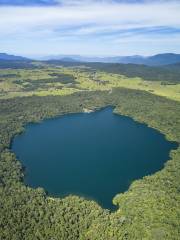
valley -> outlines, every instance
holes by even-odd
[[[180,113],[179,92],[179,83],[170,81],[150,81],[146,79],[140,79],[136,77],[128,78],[124,75],[96,70],[85,67],[60,66],[44,63],[29,64],[19,63],[17,68],[1,68],[0,127],[1,140],[0,145],[0,203],[2,207],[0,211],[1,221],[0,239],[47,239],[51,238],[68,240],[87,239],[99,240],[110,239],[160,239],[178,239],[179,233],[179,183],[179,174],[180,166],[179,162],[180,152],[179,148],[171,150],[169,157],[166,161],[165,165],[160,167],[159,171],[155,170],[154,174],[145,176],[131,182],[126,192],[117,192],[113,199],[113,204],[118,208],[113,213],[102,207],[93,200],[72,194],[65,197],[52,197],[40,186],[33,188],[29,186],[24,182],[27,174],[26,165],[20,163],[15,155],[11,150],[12,139],[17,135],[23,133],[27,124],[41,122],[45,119],[49,119],[71,113],[80,113],[86,110],[93,111],[109,106],[114,106],[114,113],[130,117],[140,123],[146,124],[150,127],[155,129],[165,136],[166,140],[176,142],[176,147],[180,142],[180,130],[179,119]],[[89,116],[96,113],[88,113]]]

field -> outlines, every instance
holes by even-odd
[[[43,68],[31,69],[0,69],[0,99],[4,99],[23,96],[31,96],[35,95],[37,96],[58,95],[62,96],[71,94],[77,92],[84,91],[103,91],[107,90],[110,94],[113,90],[113,88],[124,87],[122,88],[141,90],[149,92],[153,94],[166,97],[173,100],[180,101],[180,84],[176,82],[177,83],[172,83],[160,81],[149,81],[143,79],[139,77],[128,77],[124,75],[118,74],[109,73],[85,67],[53,67],[46,64]]]

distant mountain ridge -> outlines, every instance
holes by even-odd
[[[43,60],[62,60],[68,59],[68,61],[69,63],[71,59],[72,62],[95,62],[110,63],[114,63],[133,64],[139,64],[151,66],[159,66],[173,64],[180,63],[180,54],[169,53],[165,53],[163,54],[159,54],[152,56],[146,57],[137,55],[131,56],[125,56],[105,57],[90,57],[75,55],[61,55],[45,57]]]
[[[0,60],[4,60],[9,61],[13,60],[14,61],[26,61],[30,59],[20,56],[11,55],[4,53],[0,53]]]
[[[159,54],[151,56],[144,57],[144,56],[137,55],[131,56],[124,56],[104,57],[96,57],[76,55],[54,55],[43,57],[38,60],[42,61],[49,61],[54,60],[66,62],[80,62],[91,63],[95,62],[104,63],[113,63],[130,64],[134,64],[152,66],[160,66],[180,63],[180,54],[170,53],[166,53],[162,54]],[[4,53],[0,53],[0,61],[4,60],[9,61],[13,60],[14,61],[30,61],[32,60],[25,57],[12,55],[11,55]]]
[[[155,66],[156,65],[166,65],[180,63],[180,54],[167,53],[165,54],[160,54],[152,56],[146,59],[144,64],[149,65]]]

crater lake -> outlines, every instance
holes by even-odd
[[[143,124],[135,122],[133,119],[113,113],[113,108],[109,107],[91,113],[79,113],[63,115],[53,119],[49,119],[39,123],[28,124],[25,128],[25,132],[15,137],[11,146],[18,158],[26,168],[25,173],[25,183],[33,188],[42,187],[52,196],[56,196],[63,197],[72,194],[82,196],[88,199],[92,199],[98,202],[103,208],[114,209],[112,202],[114,196],[127,190],[133,180],[139,179],[147,175],[152,174],[163,168],[164,163],[169,159],[169,151],[177,147],[176,143],[167,141],[163,135],[157,131]]]

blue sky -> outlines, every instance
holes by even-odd
[[[65,0],[67,1],[59,0],[0,0],[0,4],[3,5],[26,5],[24,6],[31,5],[53,5],[64,4],[66,2],[70,2],[72,4],[74,2],[76,3],[83,2],[83,0],[82,1],[70,0],[72,1]],[[138,3],[147,2],[147,0],[111,0],[108,2],[123,3]],[[97,0],[93,2],[106,2],[103,0]],[[85,0],[84,0],[84,2],[89,2]]]
[[[62,54],[73,54],[102,56],[125,55],[132,55],[136,54],[143,55],[152,55],[157,53],[170,52],[180,53],[180,1],[172,0],[156,0],[158,1],[148,0],[0,0],[0,52],[4,52],[29,56],[55,55]]]

